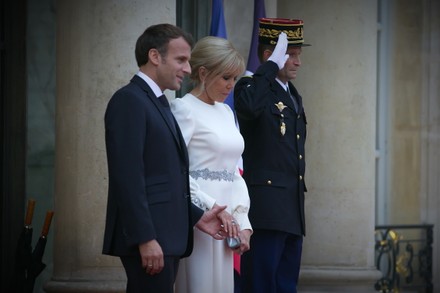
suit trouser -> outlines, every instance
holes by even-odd
[[[127,275],[127,288],[126,293],[174,293],[174,284],[177,273],[180,257],[164,257],[164,268],[160,273],[152,276],[146,273],[146,269],[142,267],[140,256],[134,257],[120,257]]]
[[[296,293],[300,268],[303,237],[279,231],[261,230],[254,230],[253,234],[250,241],[250,250],[242,255],[241,260],[241,293]]]

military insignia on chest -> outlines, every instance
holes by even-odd
[[[284,114],[282,113],[283,111],[287,106],[284,105],[283,102],[279,101],[279,102],[274,105],[278,108],[278,109],[280,113],[280,132],[282,136],[284,136],[286,132],[286,125],[284,121]]]

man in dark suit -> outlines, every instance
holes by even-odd
[[[193,225],[219,240],[223,239],[220,221],[216,215],[226,207],[219,207],[205,213],[200,209],[191,204],[188,171],[188,155],[180,130],[171,113],[167,99],[163,94],[164,89],[179,90],[185,74],[191,73],[189,62],[193,42],[191,36],[179,28],[169,24],[161,24],[148,27],[137,41],[135,51],[139,71],[128,84],[117,91],[109,101],[105,115],[106,144],[109,176],[109,184],[106,223],[103,250],[104,254],[119,256],[127,274],[127,292],[157,292],[172,293],[178,267],[179,259],[192,253]]]
[[[243,175],[248,187],[251,201],[249,217],[254,230],[250,243],[251,250],[241,256],[242,293],[294,293],[296,290],[300,267],[303,235],[305,235],[304,194],[306,187],[304,182],[305,164],[304,146],[306,137],[306,118],[301,97],[290,81],[296,78],[297,71],[301,64],[300,60],[301,48],[305,45],[303,41],[303,21],[297,20],[264,18],[259,20],[259,43],[258,52],[261,64],[252,77],[244,77],[237,82],[234,92],[235,106],[241,132],[245,140],[245,149],[243,155]]]

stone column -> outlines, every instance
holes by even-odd
[[[334,1],[317,1],[307,2],[296,0],[278,1],[278,16],[283,17],[304,19],[304,40],[313,46],[303,48],[302,59],[302,66],[294,83],[303,96],[308,122],[308,138],[306,144],[306,182],[308,189],[306,196],[306,224],[307,234],[304,240],[303,255],[300,283],[300,292],[374,292],[374,284],[381,276],[374,266],[375,183],[375,151],[377,12],[377,2],[358,0],[348,1],[337,1],[342,5],[336,5]]]
[[[422,141],[421,160],[422,170],[421,174],[422,182],[421,186],[422,210],[421,220],[425,223],[434,224],[433,266],[433,283],[436,293],[440,287],[440,246],[440,212],[440,200],[439,196],[440,192],[440,183],[439,179],[440,169],[440,85],[438,81],[440,80],[440,1],[433,0],[423,1],[424,30],[423,43],[426,51],[423,51],[422,60],[424,69],[422,77],[423,81],[422,102],[421,112],[422,122],[421,137]]]
[[[115,90],[127,83],[138,70],[134,54],[135,43],[138,36],[150,25],[162,22],[175,23],[176,8],[173,0],[152,1],[88,0],[69,1],[61,0],[56,2],[57,25],[56,108],[55,208],[54,239],[54,271],[52,279],[45,287],[46,292],[125,292],[125,274],[118,258],[101,255],[108,184],[103,121],[106,104]]]

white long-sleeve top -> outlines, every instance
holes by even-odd
[[[191,198],[193,203],[205,210],[211,209],[215,203],[228,206],[227,210],[234,216],[242,230],[251,228],[248,216],[250,201],[247,187],[239,172],[238,164],[244,149],[244,141],[235,123],[234,115],[229,106],[223,103],[207,104],[191,94],[187,94],[182,98],[177,98],[171,102],[171,109],[178,123],[188,148],[189,160]]]

